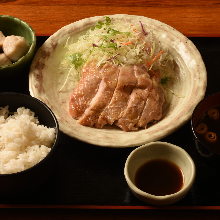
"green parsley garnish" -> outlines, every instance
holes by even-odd
[[[111,28],[108,28],[107,33],[113,35],[113,36],[122,32],[119,31]]]
[[[93,31],[95,28],[100,29],[105,25],[107,26],[111,24],[111,20],[110,17],[105,17],[105,21],[98,21],[97,24],[93,27]]]
[[[84,64],[85,60],[82,58],[82,54],[80,53],[75,53],[69,56],[70,61],[75,67],[77,69]]]
[[[105,16],[105,23],[106,25],[110,25],[111,21],[110,17]]]
[[[117,43],[111,42],[106,42],[104,43],[99,47],[103,49],[108,48],[112,48],[116,50],[118,48]]]

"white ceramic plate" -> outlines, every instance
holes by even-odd
[[[149,142],[158,140],[170,134],[185,123],[191,116],[193,110],[197,104],[204,96],[206,88],[207,79],[205,66],[199,52],[193,43],[189,39],[173,28],[161,22],[145,17],[132,15],[118,14],[116,15],[107,15],[111,18],[128,21],[133,23],[141,21],[148,29],[152,30],[163,46],[168,48],[178,66],[178,82],[172,88],[176,95],[172,95],[169,107],[164,118],[160,121],[149,128],[133,132],[125,132],[116,128],[100,129],[86,127],[79,124],[68,114],[68,105],[69,97],[75,85],[68,82],[63,91],[59,92],[60,86],[66,73],[59,68],[59,63],[65,51],[64,45],[69,37],[78,37],[82,32],[86,30],[97,22],[103,19],[103,15],[84,19],[65,26],[48,38],[36,54],[32,63],[29,76],[29,84],[30,94],[46,103],[53,111],[58,119],[61,131],[72,137],[88,143],[100,146],[113,147],[129,147],[142,145]]]

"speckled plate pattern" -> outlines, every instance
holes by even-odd
[[[99,129],[87,127],[81,125],[69,115],[68,108],[69,97],[75,85],[70,83],[66,83],[65,90],[59,91],[60,85],[65,75],[65,71],[59,68],[59,62],[65,52],[65,44],[69,36],[75,36],[76,38],[86,30],[97,22],[103,19],[103,15],[84,19],[65,26],[49,37],[37,52],[32,63],[29,75],[29,86],[30,94],[47,104],[52,110],[58,119],[61,131],[72,137],[87,143],[100,146],[120,148],[121,147],[128,147],[137,146],[154,141],[159,140],[170,134],[189,120],[195,107],[204,96],[206,90],[207,80],[207,75],[205,66],[199,52],[193,43],[185,36],[170,26],[159,21],[147,17],[121,14],[107,16],[121,21],[125,20],[132,23],[141,21],[148,29],[152,30],[154,34],[159,40],[164,47],[168,49],[175,60],[177,67],[178,80],[171,88],[173,93],[169,101],[169,105],[162,120],[146,129],[132,132],[125,132],[116,128],[109,128]]]

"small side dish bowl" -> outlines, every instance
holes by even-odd
[[[213,154],[220,155],[220,92],[217,92],[204,98],[196,107],[192,115],[191,124],[192,130],[198,149],[201,154],[209,155]]]
[[[1,136],[0,166],[0,196],[13,196],[19,194],[27,194],[28,190],[35,190],[41,186],[51,175],[55,169],[57,153],[59,146],[59,126],[56,118],[52,111],[43,103],[39,100],[28,95],[17,93],[4,92],[0,94],[0,114]],[[8,106],[8,115],[4,114],[5,106]],[[25,110],[16,110],[21,107],[25,107]],[[37,117],[38,122],[34,122]]]
[[[188,192],[192,186],[195,178],[195,174],[196,170],[193,160],[187,152],[181,148],[175,145],[169,143],[163,142],[153,142],[137,148],[131,152],[127,159],[125,164],[124,171],[125,178],[130,189],[135,196],[139,199],[150,204],[155,205],[166,205],[174,203],[178,201],[184,197]],[[161,192],[159,193],[150,193],[142,190],[138,184],[137,174],[144,165],[149,164],[153,161],[162,161],[168,163],[178,168],[179,172],[182,176],[182,185],[180,184],[181,187],[175,190],[170,190],[174,193],[167,194],[162,192],[160,188],[165,188],[166,184],[171,184],[176,181],[178,176],[174,173],[172,178],[172,174],[166,171],[166,175],[160,171],[163,170],[164,172],[163,166],[156,165],[159,169],[159,171],[153,170],[153,165],[150,168],[151,175],[146,176],[148,172],[145,172],[145,176],[139,176],[139,178],[145,178],[147,182],[158,186],[158,188]],[[158,176],[164,176],[164,179],[159,182],[155,182]]]
[[[4,35],[6,37],[12,35],[24,37],[28,45],[28,50],[25,54],[24,56],[23,56],[15,62],[6,66],[0,66],[0,79],[6,78],[7,79],[18,75],[24,73],[28,69],[34,54],[36,45],[36,38],[34,30],[32,29],[30,25],[23,21],[18,18],[7,15],[0,15],[0,30]]]

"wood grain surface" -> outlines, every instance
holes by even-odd
[[[131,14],[145,16],[159,20],[172,26],[188,37],[220,37],[220,0],[175,0],[154,0],[92,0],[65,0],[61,1],[57,0],[51,0],[47,1],[43,0],[0,0],[0,14],[5,14],[17,17],[29,23],[33,28],[38,36],[45,36],[50,35],[57,31],[61,27],[73,22],[87,17],[99,15],[116,14],[120,13],[125,14]]]

